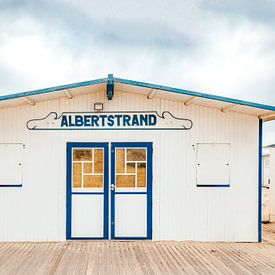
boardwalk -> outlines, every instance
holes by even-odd
[[[189,242],[169,242],[133,241],[129,242],[107,241],[50,243],[0,243],[0,274],[182,274],[186,273],[191,274],[275,274],[275,234],[270,231],[265,234],[269,240],[260,244],[252,243],[211,243]]]

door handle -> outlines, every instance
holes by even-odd
[[[115,190],[115,186],[116,185],[112,184],[110,186],[111,191],[114,191]]]

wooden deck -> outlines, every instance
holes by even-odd
[[[46,243],[0,243],[0,274],[185,274],[275,274],[275,233],[265,230],[265,234],[270,241],[265,241],[259,244],[255,243],[212,243],[190,242],[175,242],[127,241],[101,241]]]

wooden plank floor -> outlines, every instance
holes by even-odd
[[[273,239],[274,243],[267,240],[261,243],[213,243],[191,242],[163,242],[141,241],[98,241],[76,242],[20,243],[0,243],[0,274],[275,274],[275,233],[265,230],[267,239]]]

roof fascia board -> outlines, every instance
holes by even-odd
[[[71,89],[80,87],[87,86],[95,84],[100,84],[106,82],[106,78],[100,78],[102,79],[98,79],[89,81],[80,82],[69,84],[57,86],[52,87],[48,88],[41,89],[24,92],[0,96],[0,101],[4,100],[8,100],[17,98],[29,96],[33,95],[37,95],[41,94],[54,92],[57,91]]]
[[[268,110],[275,111],[275,106],[268,105],[251,102],[237,99],[220,96],[204,93],[192,91],[176,88],[165,86],[143,82],[136,81],[118,78],[114,78],[115,81],[119,83],[137,86],[147,88],[166,91],[175,93],[188,95],[192,96],[205,98],[208,99],[221,101],[241,105],[262,109]]]
[[[220,96],[214,95],[182,89],[165,86],[130,80],[118,78],[113,78],[114,82],[136,86],[157,90],[163,91],[180,94],[188,95],[194,97],[199,97],[207,99],[221,101],[229,103],[262,109],[267,110],[275,111],[275,106],[268,105],[251,102],[237,99]],[[57,91],[76,88],[86,86],[97,84],[106,83],[108,78],[103,78],[99,79],[81,82],[51,87],[50,88],[40,89],[31,91],[23,92],[7,95],[0,96],[0,101],[13,99],[35,95],[54,92]]]

